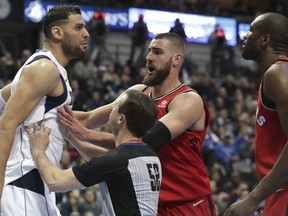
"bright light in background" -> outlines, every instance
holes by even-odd
[[[219,23],[223,29],[227,40],[227,44],[231,46],[235,46],[237,42],[236,19],[219,17],[198,15],[195,14],[179,13],[164,11],[146,9],[138,8],[129,8],[129,28],[132,28],[133,24],[137,21],[140,14],[144,14],[144,21],[146,22],[149,32],[149,37],[151,38],[157,34],[167,32],[169,32],[170,28],[173,26],[176,19],[179,18],[184,27],[188,42],[202,43],[207,44],[211,33],[214,29],[216,23]]]

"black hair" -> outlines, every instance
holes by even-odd
[[[175,51],[180,51],[185,56],[186,51],[186,47],[185,42],[182,37],[175,33],[169,32],[165,33],[161,33],[156,35],[153,39],[166,39],[170,42],[172,50]]]
[[[284,16],[280,14],[272,12],[271,12],[260,15],[264,17],[259,22],[259,27],[256,29],[258,30],[260,34],[269,34],[271,38],[271,45],[274,49],[276,51],[283,52],[287,53],[288,49],[288,19]]]
[[[135,136],[140,138],[144,136],[149,129],[154,125],[157,119],[158,112],[158,108],[157,106],[152,99],[143,93],[135,90],[128,90],[124,93],[127,94],[127,98],[123,103],[119,104],[119,110],[118,112],[125,115],[127,122],[127,127],[130,132]]]
[[[80,14],[81,16],[81,11],[79,7],[79,6],[63,4],[60,4],[50,9],[47,13],[44,19],[43,26],[43,28],[44,34],[46,38],[50,38],[51,36],[51,31],[52,27],[56,26],[61,24],[61,22],[66,22],[69,20],[69,16],[72,14]]]

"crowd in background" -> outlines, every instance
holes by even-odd
[[[107,7],[125,8],[130,7],[135,7],[155,9],[183,12],[200,14],[235,17],[239,15],[250,16],[254,16],[260,13],[270,11],[274,11],[283,14],[288,14],[288,4],[286,0],[256,0],[252,1],[248,0],[156,0],[158,1],[150,0],[121,0],[117,1],[113,0],[99,0],[96,2],[93,0],[62,0],[62,2],[66,2],[71,3],[79,2],[85,4],[96,5],[94,4],[101,5]]]
[[[191,67],[184,64],[181,75],[182,81],[199,92],[204,101],[208,105],[211,117],[211,121],[202,151],[204,161],[207,167],[218,210],[218,215],[222,215],[230,204],[246,196],[257,182],[254,161],[254,129],[258,86],[261,78],[257,67],[252,63],[237,64],[229,58],[230,67],[225,67],[217,74],[217,68],[209,66],[209,61],[206,73],[197,71],[197,66]],[[85,57],[68,65],[67,70],[70,77],[74,100],[73,110],[89,111],[113,101],[118,95],[131,86],[141,82],[146,72],[145,59],[134,61],[131,56],[124,65],[111,61],[106,63],[90,49]],[[97,216],[101,215],[101,197],[97,185],[82,191],[74,190],[65,194],[61,193],[57,194],[57,202],[63,216]],[[0,60],[0,88],[10,82],[18,70],[31,54],[32,50],[23,50],[19,58],[14,60],[12,53],[6,50]],[[67,168],[73,165],[83,163],[83,157],[67,142],[61,161],[61,167]],[[182,6],[188,8],[188,4],[199,4],[203,1],[183,1]],[[156,4],[161,1],[138,1],[134,4]],[[106,127],[97,129],[107,131]],[[236,1],[240,3],[246,1]]]

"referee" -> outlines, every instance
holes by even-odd
[[[64,170],[62,170],[50,162],[46,156],[45,151],[49,143],[49,137],[50,129],[45,127],[44,122],[39,125],[35,125],[33,130],[26,128],[30,141],[32,154],[41,175],[51,191],[59,192],[63,192],[74,189],[82,189],[99,183],[103,201],[102,208],[103,216],[140,215],[156,215],[157,211],[159,192],[162,176],[162,171],[160,161],[150,146],[142,142],[142,137],[154,124],[157,118],[158,112],[158,108],[150,98],[143,93],[135,90],[128,90],[120,97],[116,101],[109,118],[108,125],[116,140],[116,149],[109,151],[99,146],[99,155],[93,155],[89,154],[89,145],[78,140],[68,133],[67,138],[80,152],[83,157],[89,162]],[[81,148],[85,145],[85,149]]]

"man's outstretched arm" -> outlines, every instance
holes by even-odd
[[[71,168],[64,170],[62,170],[52,163],[49,160],[45,153],[45,151],[49,143],[49,139],[50,129],[45,127],[45,123],[43,121],[40,125],[35,125],[34,129],[26,128],[25,129],[29,136],[29,140],[33,157],[40,174],[44,180],[48,187],[50,191],[59,192],[65,192],[74,189],[80,189],[85,188],[77,179],[74,174]]]

